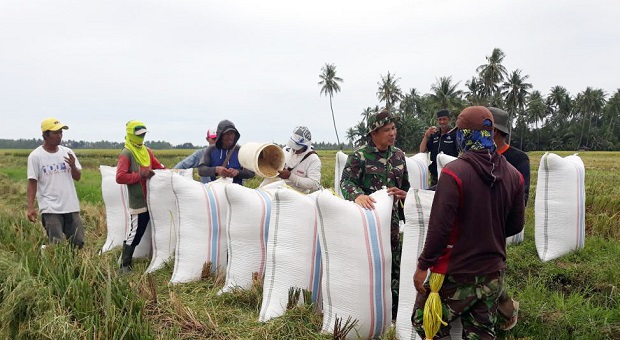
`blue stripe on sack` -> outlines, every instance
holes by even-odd
[[[378,327],[383,325],[383,302],[382,304],[383,281],[382,272],[383,268],[381,260],[381,253],[379,241],[377,222],[373,213],[373,210],[363,209],[367,220],[369,238],[371,245],[371,255],[373,267],[372,275],[374,284],[374,292],[371,292],[373,295],[374,306],[372,306],[376,312],[375,315],[374,329],[370,329],[373,336],[378,336],[382,331],[382,327]]]
[[[219,263],[218,244],[220,236],[220,230],[218,215],[218,208],[214,194],[211,186],[207,186],[206,189],[208,200],[209,208],[211,216],[212,225],[211,226],[211,249],[210,260],[212,264],[211,269],[212,273],[214,273]]]
[[[263,241],[266,248],[268,237],[269,227],[270,221],[270,217],[272,205],[271,197],[268,194],[268,193],[263,190],[257,189],[259,190],[255,190],[264,198],[265,210],[265,222],[263,226],[262,227],[264,230],[264,237]]]
[[[314,271],[312,274],[313,278],[312,287],[312,301],[316,303],[318,299],[320,291],[322,266],[321,268],[321,251],[319,239],[320,238],[316,237],[315,244],[316,251],[315,252],[314,267]]]
[[[427,179],[428,173],[428,168],[424,166],[421,162],[416,161],[420,170],[421,178],[421,188],[423,189],[427,189],[428,185],[428,177]]]
[[[315,204],[317,213],[317,222],[320,229],[319,237],[322,238],[322,242],[323,246],[320,250],[324,252],[325,256],[323,260],[325,264],[325,269],[323,273],[322,273],[325,277],[325,287],[323,299],[324,314],[323,327],[324,328],[328,325],[332,325],[333,308],[331,298],[331,287],[330,283],[331,278],[330,267],[330,260],[326,234],[325,227],[323,219],[323,215],[319,201],[320,195],[318,195],[315,200]]]

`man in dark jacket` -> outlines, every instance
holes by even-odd
[[[454,157],[458,157],[458,149],[456,143],[456,133],[450,126],[450,111],[443,109],[436,112],[437,122],[437,126],[431,126],[426,130],[419,148],[420,153],[430,152],[430,163],[428,167],[431,175],[431,181],[430,186],[432,187],[436,185],[438,176],[437,169],[437,155],[441,152]]]
[[[432,273],[445,274],[445,279],[439,293],[443,306],[443,320],[449,322],[460,316],[466,338],[491,339],[495,337],[494,325],[498,298],[503,288],[504,270],[506,266],[506,237],[517,234],[523,229],[524,219],[523,176],[496,151],[493,139],[493,116],[486,107],[474,106],[463,110],[457,118],[457,142],[462,152],[458,159],[447,164],[440,177],[432,207],[424,249],[419,257],[414,279],[414,285],[419,294],[416,300],[412,317],[413,325],[420,336],[425,337],[422,325],[424,305],[429,293],[429,283],[425,282],[429,268]],[[449,325],[439,329],[438,337],[449,335]]]
[[[492,114],[494,119],[494,139],[498,153],[503,155],[509,163],[513,166],[522,174],[524,181],[524,195],[525,205],[527,206],[529,194],[530,182],[530,161],[528,155],[524,152],[506,143],[506,139],[509,133],[508,124],[508,113],[498,108],[492,107],[488,107]],[[508,330],[515,326],[517,322],[518,310],[518,302],[509,297],[505,288],[499,298],[498,313],[506,320],[500,320],[499,324],[503,330]]]
[[[494,119],[494,140],[497,148],[497,152],[505,157],[507,161],[517,169],[522,175],[524,179],[524,193],[525,205],[527,205],[529,196],[530,180],[530,161],[528,155],[524,152],[506,143],[506,139],[509,133],[507,126],[508,124],[508,114],[506,111],[493,107],[488,107],[492,114]]]
[[[233,178],[233,182],[237,184],[242,184],[242,180],[254,177],[255,173],[248,169],[244,169],[240,164],[238,156],[240,146],[236,144],[240,138],[240,134],[233,123],[228,120],[222,120],[218,125],[216,134],[217,134],[216,140],[214,145],[210,145],[206,150],[198,169],[199,176],[204,177],[210,177],[213,181],[217,176],[222,177]]]

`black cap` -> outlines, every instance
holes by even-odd
[[[436,112],[436,116],[437,118],[444,117],[449,117],[450,113],[447,109],[442,109]]]

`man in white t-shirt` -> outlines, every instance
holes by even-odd
[[[34,202],[36,197],[43,224],[50,243],[58,243],[65,239],[69,240],[74,247],[82,248],[84,243],[84,228],[79,214],[80,210],[79,202],[73,180],[79,181],[81,177],[81,165],[72,150],[61,145],[63,133],[69,127],[54,118],[47,118],[41,122],[43,144],[31,152],[28,158],[27,173],[28,178],[27,195],[28,206],[27,211],[28,220],[36,223],[38,214]]]
[[[285,166],[283,170],[279,171],[278,177],[282,178],[288,185],[301,192],[308,193],[318,190],[320,188],[321,172],[321,161],[312,147],[311,134],[307,127],[299,126],[294,129],[292,134],[284,148],[285,156]]]

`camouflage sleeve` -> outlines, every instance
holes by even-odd
[[[340,187],[343,197],[348,200],[353,201],[360,195],[365,194],[361,187],[363,171],[363,167],[364,165],[361,159],[359,152],[355,152],[348,156],[347,161],[342,174],[340,183]]]

